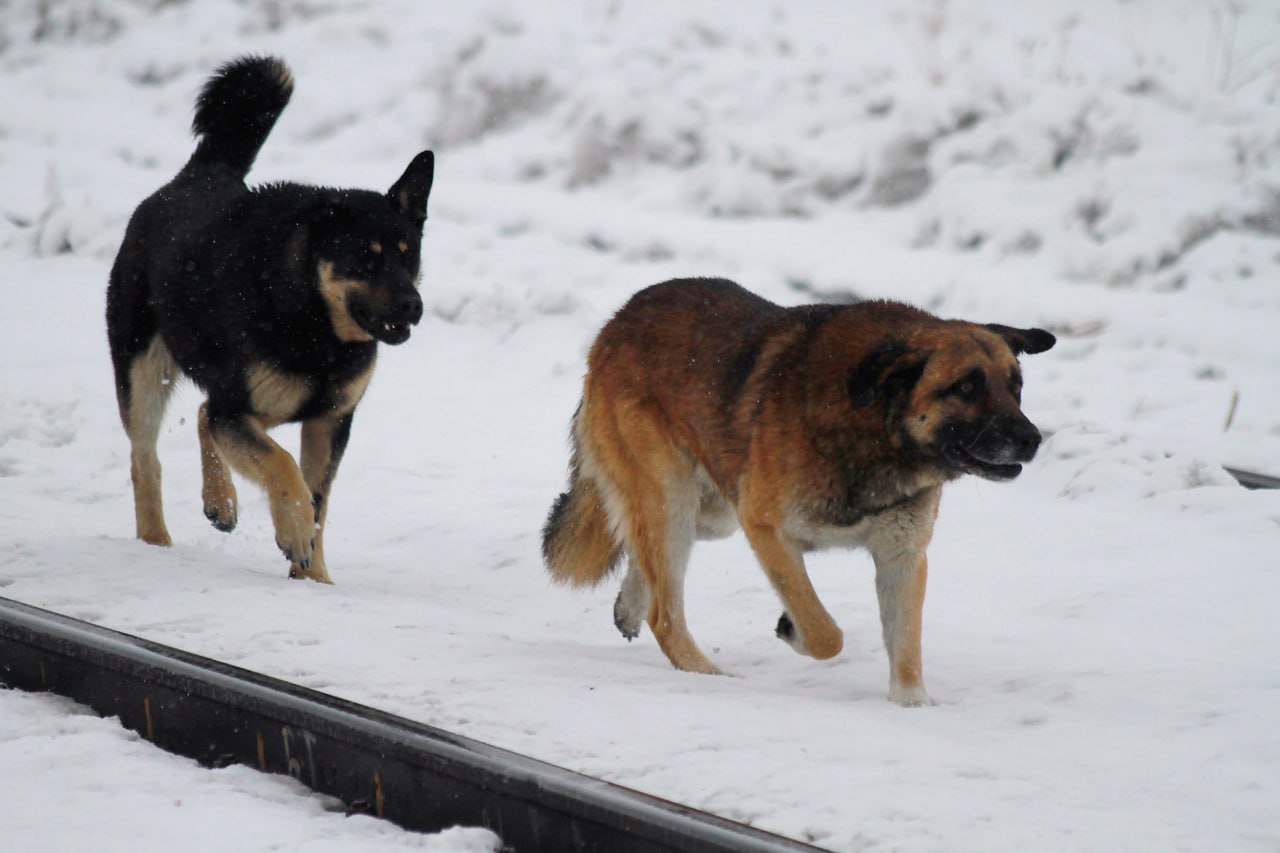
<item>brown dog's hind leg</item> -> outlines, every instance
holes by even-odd
[[[614,624],[629,642],[639,636],[641,623],[647,619],[650,603],[648,583],[643,572],[637,566],[633,560],[629,566],[614,605]]]
[[[633,565],[640,568],[649,591],[647,621],[658,643],[673,665],[682,670],[707,674],[721,674],[721,670],[711,662],[699,648],[689,632],[684,609],[684,582],[688,559],[694,541],[698,493],[692,478],[685,478],[685,482],[662,484],[654,481],[647,489],[642,484],[640,494],[632,496],[636,501],[630,538]]]
[[[584,415],[589,418],[584,434],[590,435],[597,473],[609,483],[609,513],[625,539],[630,565],[619,603],[626,609],[643,605],[645,597],[639,593],[647,587],[647,621],[661,649],[677,669],[715,675],[721,672],[700,650],[688,630],[683,603],[685,569],[695,536],[701,490],[689,460],[666,440],[667,433],[654,419],[659,416],[637,404],[612,405],[607,412],[584,405]],[[628,611],[619,626],[625,633],[638,628],[638,620]],[[619,614],[615,606],[615,624]]]
[[[235,528],[238,519],[237,496],[229,468],[210,431],[207,412],[208,402],[200,406],[197,425],[201,456],[203,512],[215,528],[223,532],[229,532]]]
[[[133,485],[137,538],[151,544],[167,546],[173,544],[164,520],[161,482],[161,467],[156,449],[158,437],[166,406],[177,378],[177,367],[161,338],[157,334],[146,349],[134,357],[128,364],[126,377],[117,376],[125,383],[117,388],[122,421],[131,444],[131,480]]]

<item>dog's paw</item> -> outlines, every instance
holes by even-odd
[[[316,539],[313,534],[309,539],[304,535],[294,535],[294,537],[282,538],[278,537],[280,532],[276,532],[275,547],[280,549],[280,553],[283,553],[285,560],[305,571],[311,567],[311,555],[316,552]]]
[[[642,622],[641,614],[633,608],[628,607],[624,592],[620,592],[614,603],[614,623],[622,635],[629,641],[636,639],[639,635]]]
[[[310,500],[291,500],[284,498],[272,501],[271,512],[276,535],[276,543],[279,549],[290,562],[305,571],[310,567],[316,544],[317,529],[314,512]]]
[[[204,514],[214,527],[221,532],[231,532],[237,526],[238,516],[235,498],[211,503],[206,502],[204,509]]]
[[[148,544],[166,547],[172,547],[172,540],[166,529],[162,528],[156,530],[152,530],[142,531],[138,533],[138,538]]]
[[[235,528],[238,518],[238,506],[237,493],[228,470],[220,457],[203,455],[202,493],[203,513],[217,530],[228,533]]]
[[[805,656],[810,656],[796,626],[788,613],[783,612],[779,618],[775,630],[776,636],[798,653]]]
[[[832,625],[812,636],[803,635],[788,613],[784,612],[780,617],[775,628],[775,635],[799,654],[821,660],[829,659],[841,651],[843,644],[842,634],[838,628]]]
[[[278,538],[276,544],[286,558],[295,566],[301,569],[305,573],[310,568],[312,555],[315,545],[315,541],[313,537],[305,547],[299,547],[295,545],[290,545]]]
[[[307,567],[292,562],[288,574],[289,579],[304,580],[312,580],[320,583],[332,585],[333,583],[325,567],[320,562],[312,560]]]
[[[935,705],[934,701],[930,698],[922,685],[907,686],[903,685],[891,685],[889,696],[889,700],[902,707],[926,707]]]

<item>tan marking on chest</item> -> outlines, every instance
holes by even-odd
[[[336,415],[344,415],[349,413],[355,408],[362,398],[372,378],[374,366],[371,362],[366,369],[337,390],[334,395]]]
[[[312,390],[306,378],[295,374],[290,374],[268,365],[258,364],[249,369],[247,380],[251,406],[254,412],[268,425],[279,424],[289,419],[298,412],[311,396]]]
[[[365,290],[369,287],[366,281],[338,277],[334,272],[333,262],[321,261],[317,268],[317,272],[320,292],[328,307],[332,326],[338,339],[344,342],[366,342],[374,339],[352,317],[348,308],[348,295],[355,290]]]

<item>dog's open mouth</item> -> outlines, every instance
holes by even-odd
[[[400,344],[408,340],[411,334],[412,323],[408,321],[392,321],[376,318],[358,306],[352,306],[351,314],[361,328],[378,341],[391,345]]]
[[[968,473],[973,473],[986,479],[998,481],[1010,480],[1016,478],[1022,471],[1022,464],[989,461],[962,447],[954,447],[951,454],[952,463]]]
[[[393,345],[402,343],[408,340],[411,334],[411,328],[408,322],[393,323],[384,322],[372,333],[381,342]]]

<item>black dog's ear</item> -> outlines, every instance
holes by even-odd
[[[908,394],[922,376],[928,358],[912,353],[901,343],[890,341],[877,345],[863,359],[848,372],[847,388],[851,404],[855,409],[867,406],[878,400],[894,401]]]
[[[1043,352],[1053,347],[1056,342],[1056,337],[1051,333],[1040,328],[1020,329],[997,324],[986,324],[985,328],[995,333],[1005,340],[1015,356],[1023,354],[1035,354]]]
[[[432,187],[434,172],[434,155],[432,151],[423,151],[413,159],[403,174],[388,191],[387,196],[421,227],[427,216],[427,201]]]

